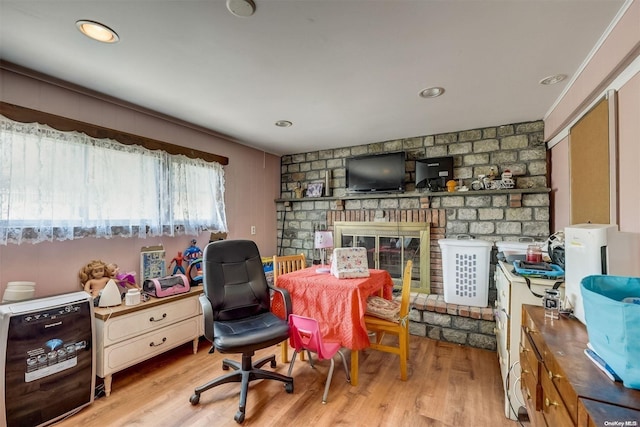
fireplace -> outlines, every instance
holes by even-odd
[[[335,221],[333,225],[335,247],[365,247],[367,250],[369,267],[387,270],[396,284],[400,286],[402,278],[403,267],[410,258],[414,263],[412,274],[412,291],[430,293],[430,222],[377,222],[355,221]]]

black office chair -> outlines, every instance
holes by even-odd
[[[189,400],[193,406],[199,403],[201,393],[219,385],[231,382],[241,382],[239,409],[234,418],[237,423],[242,423],[245,417],[246,403],[249,382],[258,379],[271,379],[284,382],[286,393],[293,393],[293,378],[276,372],[259,369],[269,361],[272,368],[276,367],[275,355],[271,355],[252,363],[252,357],[257,350],[277,344],[289,338],[289,328],[287,320],[280,319],[270,311],[270,288],[280,293],[284,301],[286,317],[291,313],[291,301],[288,291],[269,286],[266,280],[260,255],[255,242],[247,240],[222,240],[209,243],[205,248],[203,258],[203,282],[205,295],[200,296],[204,314],[205,337],[213,343],[210,353],[217,349],[220,353],[242,353],[242,363],[224,358],[222,367],[225,371],[232,367],[235,371],[219,377],[197,388]]]

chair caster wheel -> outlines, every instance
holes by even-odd
[[[285,391],[290,394],[292,394],[294,390],[294,386],[293,383],[289,384],[290,383],[285,383]]]
[[[275,360],[272,360],[270,363],[270,367],[272,368],[276,368],[277,364]]]
[[[224,371],[228,371],[230,368],[229,366],[223,363],[222,368]]]
[[[193,405],[197,405],[199,402],[200,396],[199,394],[195,394],[190,397],[189,402]]]
[[[234,419],[238,424],[242,424],[245,418],[245,414],[242,412],[238,411],[234,417]]]

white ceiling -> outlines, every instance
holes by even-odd
[[[241,19],[228,12],[224,0],[55,0],[0,0],[0,57],[4,60],[209,129],[250,146],[281,155],[542,119],[565,88],[568,80],[552,87],[538,84],[542,78],[561,72],[572,78],[625,2],[621,0],[438,0],[256,0],[255,15]],[[75,28],[76,19],[97,20],[117,31],[121,42],[110,46],[88,39]],[[447,92],[438,99],[423,99],[417,94],[428,86],[443,86]],[[273,126],[280,119],[294,122],[290,129]]]

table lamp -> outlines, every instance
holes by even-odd
[[[333,248],[333,235],[331,231],[316,231],[314,238],[314,247],[320,250],[321,258],[321,262],[322,266],[326,266],[326,248]],[[330,272],[330,268],[326,267],[321,267],[315,270],[318,273],[326,273]]]

